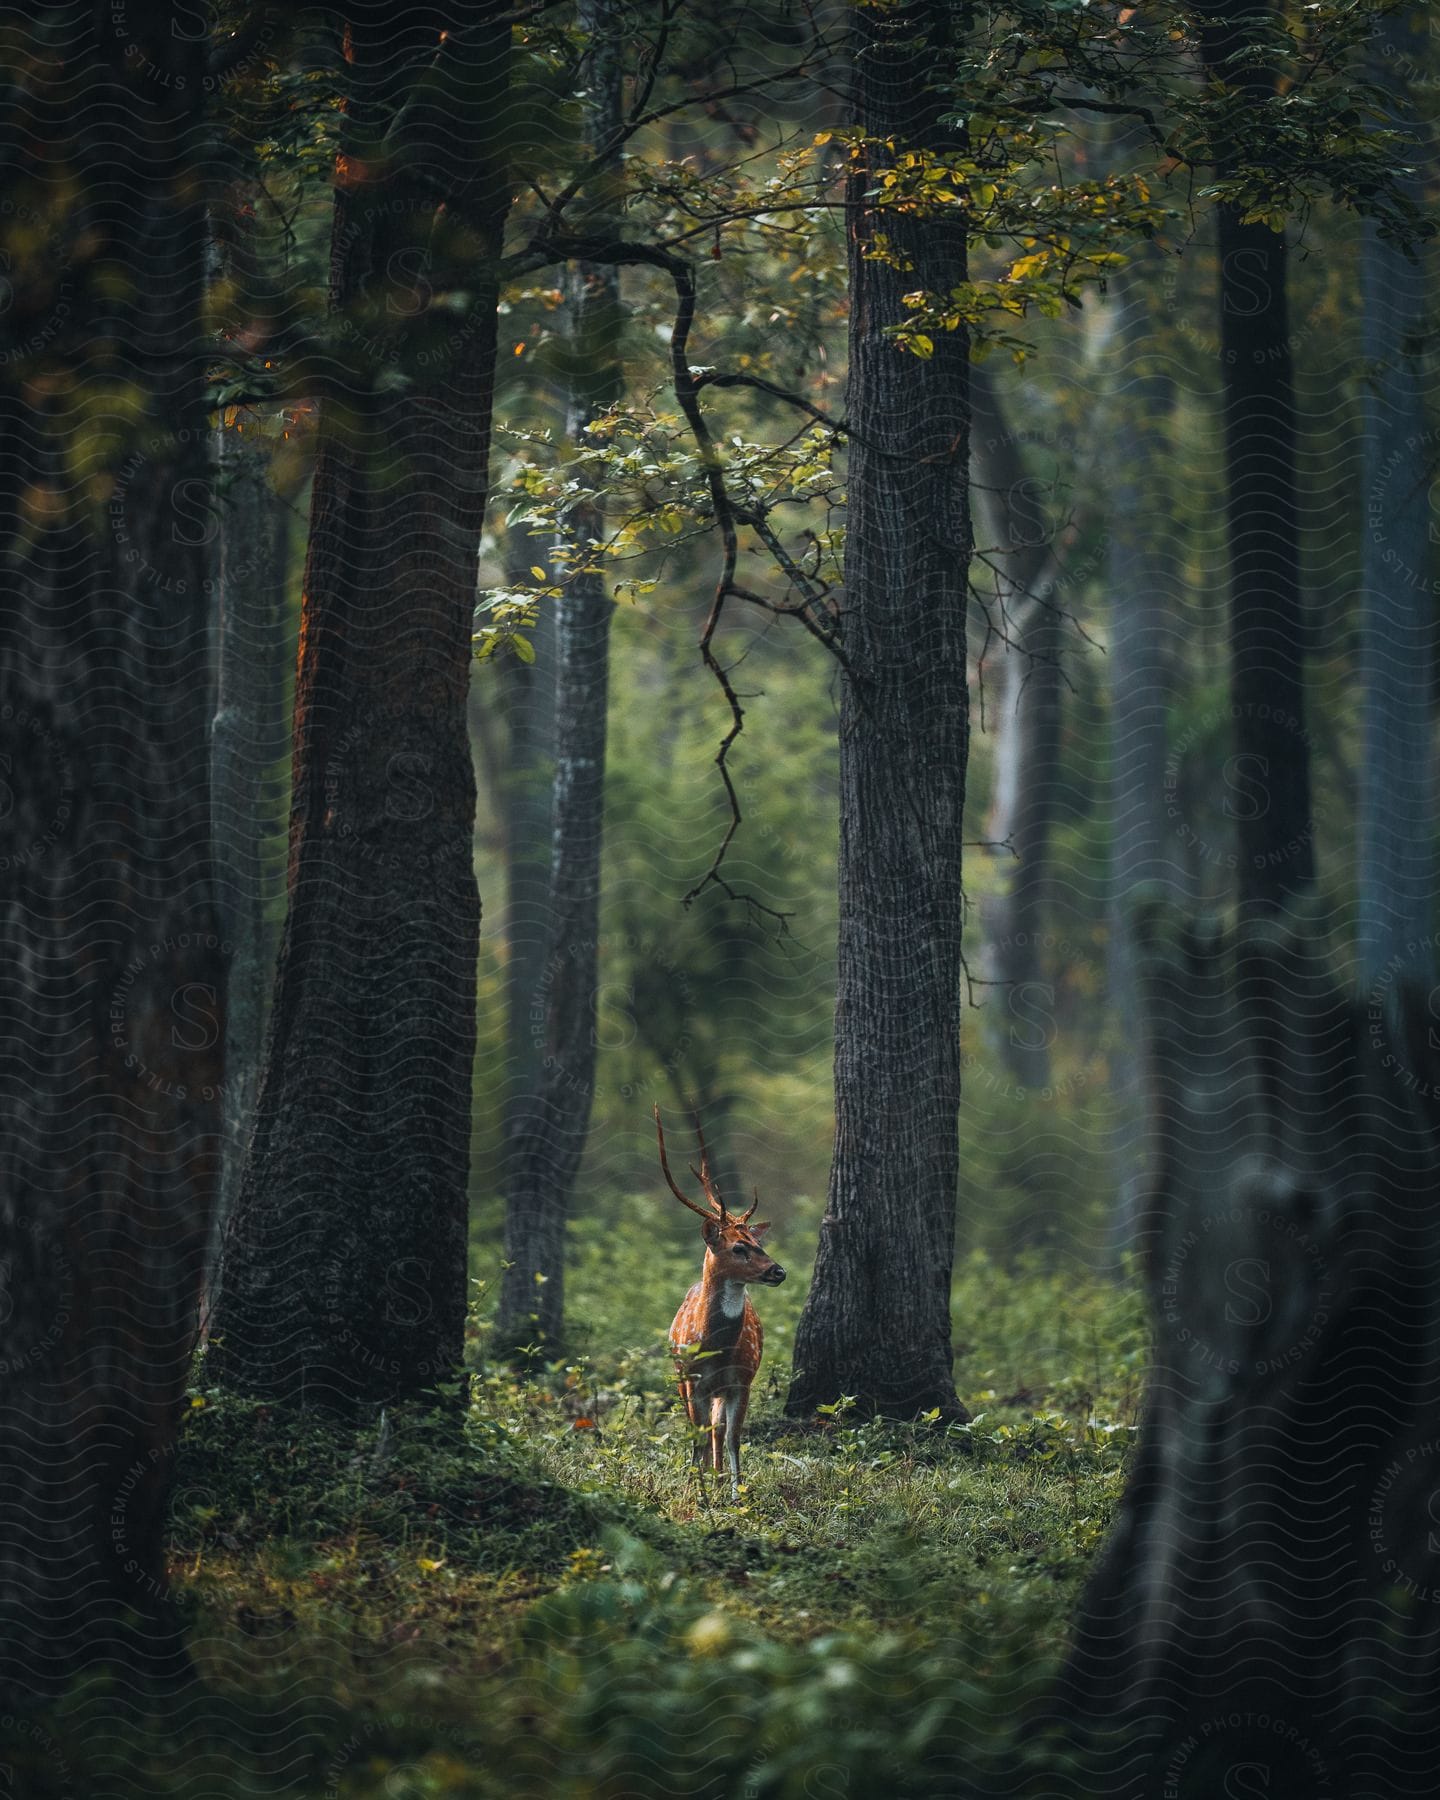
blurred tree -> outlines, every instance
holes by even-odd
[[[459,1365],[466,1300],[466,1218],[478,922],[472,851],[475,786],[465,727],[477,554],[487,481],[500,241],[506,208],[508,26],[491,0],[394,10],[378,3],[351,5],[343,23],[344,121],[335,170],[328,361],[314,489],[297,689],[287,917],[254,1139],[226,1241],[210,1355],[216,1375],[233,1388],[342,1407],[431,1388]]]
[[[543,1045],[534,1091],[519,1108],[507,1150],[505,1264],[494,1341],[502,1351],[534,1343],[555,1346],[564,1330],[565,1222],[590,1123],[597,1063],[596,1004],[610,633],[613,605],[597,550],[605,531],[604,505],[597,495],[562,523],[562,538],[575,547],[557,557],[554,779],[546,948],[540,979],[527,997],[527,1023]],[[615,264],[578,261],[568,275],[571,332],[566,435],[575,444],[588,442],[592,423],[620,396],[624,374],[617,355],[621,318],[619,273]],[[586,40],[584,143],[601,165],[597,199],[619,205],[616,150],[623,124],[621,16],[609,0],[577,0],[577,23]]]
[[[275,767],[287,735],[288,567],[289,510],[270,482],[271,453],[259,420],[233,417],[219,425],[216,462],[219,506],[216,711],[212,727],[212,813],[220,918],[230,948],[225,1020],[224,1150],[215,1224],[216,1241],[237,1195],[254,1117],[278,933],[272,901],[271,827],[284,797],[276,794]]]
[[[1055,487],[1030,472],[992,378],[983,366],[972,370],[971,458],[976,482],[977,509],[985,523],[995,577],[993,629],[1001,637],[999,662],[986,658],[986,670],[996,673],[995,692],[986,698],[995,716],[992,803],[986,831],[995,856],[1013,864],[1008,881],[984,908],[983,977],[995,986],[988,1020],[1002,1063],[1018,1086],[1035,1091],[1048,1086],[1055,989],[1046,983],[1042,944],[1047,890],[1051,881],[1052,829],[1057,812],[1064,678],[1061,662],[1062,614],[1057,589],[1063,568],[1063,542],[1075,539],[1074,527],[1060,528],[1052,504]]]
[[[1363,494],[1361,605],[1362,754],[1360,763],[1358,965],[1360,984],[1387,1005],[1403,978],[1430,984],[1437,965],[1434,943],[1437,866],[1434,822],[1433,691],[1435,664],[1434,516],[1429,503],[1435,476],[1435,437],[1427,432],[1423,356],[1432,268],[1383,235],[1377,220],[1364,221],[1360,266],[1363,345]],[[1400,5],[1379,21],[1372,73],[1394,96],[1392,123],[1400,125],[1403,100],[1417,92],[1430,41],[1419,10]],[[1409,125],[1415,161],[1431,167],[1427,129]],[[1400,177],[1403,190],[1423,204],[1423,178],[1411,172]]]
[[[1174,401],[1172,381],[1150,349],[1154,323],[1144,280],[1127,273],[1118,282],[1111,302],[1118,316],[1110,344],[1112,390],[1103,424],[1108,445],[1106,597],[1109,631],[1110,832],[1108,997],[1114,1013],[1114,1089],[1118,1107],[1111,1155],[1116,1176],[1115,1248],[1131,1249],[1144,1179],[1142,1133],[1143,1099],[1134,1030],[1142,1002],[1136,958],[1135,909],[1141,900],[1186,898],[1179,847],[1167,809],[1167,718],[1177,673],[1175,644],[1184,585],[1179,565],[1182,545],[1180,509],[1169,505],[1165,474],[1174,460],[1168,425]]]
[[[163,1526],[175,1431],[189,1369],[218,1165],[224,947],[212,890],[209,801],[210,470],[200,315],[205,249],[205,41],[181,29],[181,7],[161,3],[122,17],[94,7],[3,10],[9,74],[0,108],[6,152],[0,218],[6,288],[0,314],[0,541],[8,591],[0,619],[0,940],[0,1280],[0,1541],[0,1684],[7,1694],[58,1687],[78,1670],[112,1664],[172,1674],[182,1659],[164,1577]]]
[[[1314,921],[1287,916],[1225,942],[1153,915],[1146,930],[1147,1060],[1154,1166],[1138,1239],[1157,1340],[1145,1419],[1120,1514],[1081,1606],[1059,1701],[1098,1757],[1084,1791],[1137,1800],[1168,1792],[1186,1800],[1249,1789],[1287,1796],[1418,1793],[1440,1749],[1434,1700],[1440,1567],[1434,1523],[1440,1461],[1434,1422],[1440,1399],[1440,1234],[1432,1198],[1440,1145],[1440,1075],[1423,993],[1408,986],[1385,1032],[1338,992],[1315,947]]]
[[[958,145],[934,71],[964,31],[968,9],[949,0],[920,0],[897,8],[854,8],[854,118],[866,137],[850,176],[850,430],[840,748],[840,824],[834,1162],[811,1289],[797,1331],[787,1410],[800,1415],[850,1395],[864,1412],[965,1418],[953,1384],[949,1305],[958,1169],[962,818],[968,745],[966,606],[971,539],[968,503],[969,347],[965,330],[945,332],[928,355],[902,354],[885,328],[906,321],[905,293],[918,288],[946,294],[966,277],[967,234],[961,210],[913,201],[886,209],[875,203],[875,180],[903,143],[938,151]]]
[[[557,651],[556,607],[542,604],[525,639],[530,660],[514,645],[503,653],[499,670],[506,729],[503,763],[490,771],[500,798],[506,853],[505,979],[506,1068],[502,1151],[507,1160],[513,1156],[538,1087],[544,1052],[543,1036],[531,1014],[541,994],[549,946],[549,906],[554,800]],[[519,587],[540,567],[548,574],[552,547],[538,533],[513,525],[505,537],[511,587]],[[472,688],[478,738],[488,689],[476,682]]]
[[[1304,668],[1307,638],[1301,591],[1293,356],[1288,307],[1288,250],[1284,215],[1260,216],[1239,196],[1222,198],[1216,206],[1224,418],[1227,463],[1233,753],[1225,768],[1237,849],[1237,897],[1242,909],[1274,911],[1312,885],[1315,872],[1309,738],[1305,724]],[[1202,0],[1197,47],[1211,88],[1209,131],[1219,180],[1243,180],[1254,119],[1271,117],[1284,35],[1269,6],[1246,0]]]

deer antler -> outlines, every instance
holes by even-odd
[[[690,1164],[691,1173],[700,1181],[706,1196],[712,1206],[718,1208],[719,1215],[722,1219],[728,1216],[723,1198],[718,1192],[711,1177],[708,1151],[698,1113],[692,1113],[692,1120],[699,1144],[701,1161],[699,1172]]]
[[[718,1213],[698,1206],[681,1192],[674,1179],[668,1163],[658,1104],[653,1107],[661,1165],[667,1182],[673,1195],[690,1210],[703,1218],[725,1217],[724,1206],[713,1193],[707,1179],[700,1177],[708,1200],[719,1207]],[[705,1158],[702,1139],[702,1166],[708,1171],[708,1163]]]
[[[758,1186],[753,1189],[754,1196],[751,1207],[747,1211],[742,1217],[741,1222],[743,1224],[748,1222],[758,1207]]]

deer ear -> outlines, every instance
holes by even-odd
[[[722,1241],[722,1229],[720,1220],[714,1218],[705,1220],[702,1226],[702,1236],[707,1245],[712,1249],[718,1249]]]
[[[764,1236],[771,1228],[771,1222],[763,1221],[752,1225],[748,1228],[754,1238],[758,1240]]]

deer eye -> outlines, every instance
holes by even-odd
[[[750,1250],[748,1246],[741,1244],[733,1245],[733,1253],[738,1256],[746,1257],[750,1254]]]

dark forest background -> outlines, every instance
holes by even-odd
[[[1436,893],[1435,31],[1426,8],[1384,4],[757,2],[0,7],[0,1639],[2,1770],[14,1794],[1141,1795],[1399,1796],[1430,1791],[1440,1639]],[[753,1296],[767,1335],[735,1491],[697,1475],[665,1333],[705,1254],[656,1161],[655,1114],[737,1214],[756,1196],[789,1282]]]

